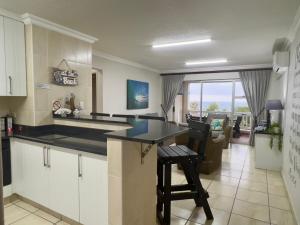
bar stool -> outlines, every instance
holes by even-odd
[[[157,214],[160,221],[162,225],[170,225],[171,205],[171,201],[189,199],[194,199],[195,203],[197,207],[203,206],[206,215],[208,219],[214,219],[209,205],[207,199],[209,196],[207,192],[203,189],[197,170],[198,161],[199,159],[198,154],[184,146],[167,146],[163,147],[158,147],[158,168],[157,203]],[[182,185],[171,185],[171,172],[172,164],[180,164],[182,167],[188,184]]]
[[[199,177],[198,166],[204,156],[193,151],[186,146],[180,145],[176,146],[168,146],[158,147],[158,156],[157,173],[158,177],[157,194],[157,216],[161,224],[162,225],[170,225],[171,205],[171,201],[190,199],[194,199],[196,206],[201,207],[202,206],[206,215],[207,219],[211,220],[213,217],[210,207],[207,200],[209,197],[208,192],[204,190]],[[203,149],[203,144],[206,141],[209,130],[209,126],[198,122],[196,124],[193,122],[189,123],[190,131],[189,129],[190,138],[189,145],[193,145],[195,143],[195,139],[198,139],[198,149]],[[171,175],[172,164],[179,164],[182,168],[188,184],[180,185],[171,185]]]

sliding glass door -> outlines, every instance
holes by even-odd
[[[187,86],[187,98],[185,98],[187,102],[185,111],[189,112],[191,115],[199,117],[205,116],[209,113],[226,113],[233,121],[237,116],[242,115],[243,119],[241,126],[245,128],[245,129],[250,128],[251,115],[250,112],[245,95],[241,82],[238,80],[229,80],[227,81],[197,81],[189,82]]]
[[[202,112],[201,105],[202,86],[202,83],[198,82],[194,82],[196,83],[189,83],[188,88],[188,103],[187,105],[189,113],[193,115],[194,116],[201,116],[201,110]]]
[[[230,114],[232,111],[232,97],[233,83],[231,82],[210,82],[208,83],[203,83],[202,88],[203,86],[202,99],[202,115],[205,116],[209,113],[214,112],[220,112]]]

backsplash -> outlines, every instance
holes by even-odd
[[[92,105],[92,44],[52,31],[33,25],[26,25],[26,30],[27,74],[28,98],[17,99],[13,104],[17,118],[16,122],[20,124],[37,126],[51,124],[53,123],[52,114],[52,105],[53,101],[58,99],[63,98],[73,92],[76,97],[76,101],[83,101],[85,108],[82,113],[91,113]],[[60,86],[53,83],[52,68],[57,66],[62,59],[66,59],[71,67],[79,73],[78,86],[72,87]],[[40,88],[36,86],[39,84],[48,84],[46,89]]]
[[[5,97],[0,97],[0,117],[3,116],[7,115],[9,112],[8,99]]]

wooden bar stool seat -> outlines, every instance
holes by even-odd
[[[203,189],[197,170],[198,163],[200,162],[198,154],[185,146],[180,145],[178,146],[170,146],[158,147],[158,159],[157,172],[158,176],[157,195],[157,215],[159,220],[162,225],[170,225],[171,207],[171,201],[190,199],[194,199],[195,203],[197,207],[203,207],[206,214],[207,219],[214,219],[209,205],[207,199],[209,196],[207,191]],[[180,185],[171,185],[171,172],[172,164],[180,164],[182,167],[188,184]]]

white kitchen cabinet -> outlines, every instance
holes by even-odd
[[[6,96],[7,92],[6,87],[6,79],[5,62],[5,55],[4,38],[4,17],[2,16],[0,16],[0,96]]]
[[[24,178],[23,173],[23,148],[24,146],[22,142],[18,141],[15,139],[11,138],[11,157],[12,177],[12,184],[13,193],[17,193],[21,195],[25,194],[24,193],[23,182]]]
[[[26,68],[25,45],[25,39],[24,26],[23,22],[12,19],[4,16],[0,16],[0,51],[1,49],[0,58],[0,63],[1,67],[0,72],[0,79],[1,83],[0,88],[0,96],[27,96],[26,73]]]
[[[32,200],[42,205],[47,205],[49,196],[48,192],[49,184],[48,176],[49,178],[49,171],[46,164],[46,153],[45,146],[41,144],[37,143],[29,143],[23,142],[23,193],[24,197]]]
[[[50,196],[49,204],[49,208],[63,215],[76,221],[79,221],[79,215],[78,176],[78,156],[77,151],[51,146],[49,153],[49,198]]]
[[[108,225],[108,189],[107,166],[107,158],[102,156],[84,153],[79,157],[80,169],[79,187],[80,205],[80,223],[87,225]]]
[[[108,186],[107,163],[107,157],[88,153],[85,153],[74,150],[41,144],[16,138],[11,138],[12,174],[12,182],[13,192],[25,197],[67,217],[86,225],[108,225]]]
[[[18,139],[14,139],[11,143],[12,165],[12,177],[13,191],[25,197],[42,205],[47,205],[48,201],[48,188],[49,184],[48,177],[49,172],[45,161],[46,161],[44,145],[37,143],[33,142],[29,142],[22,140]]]

